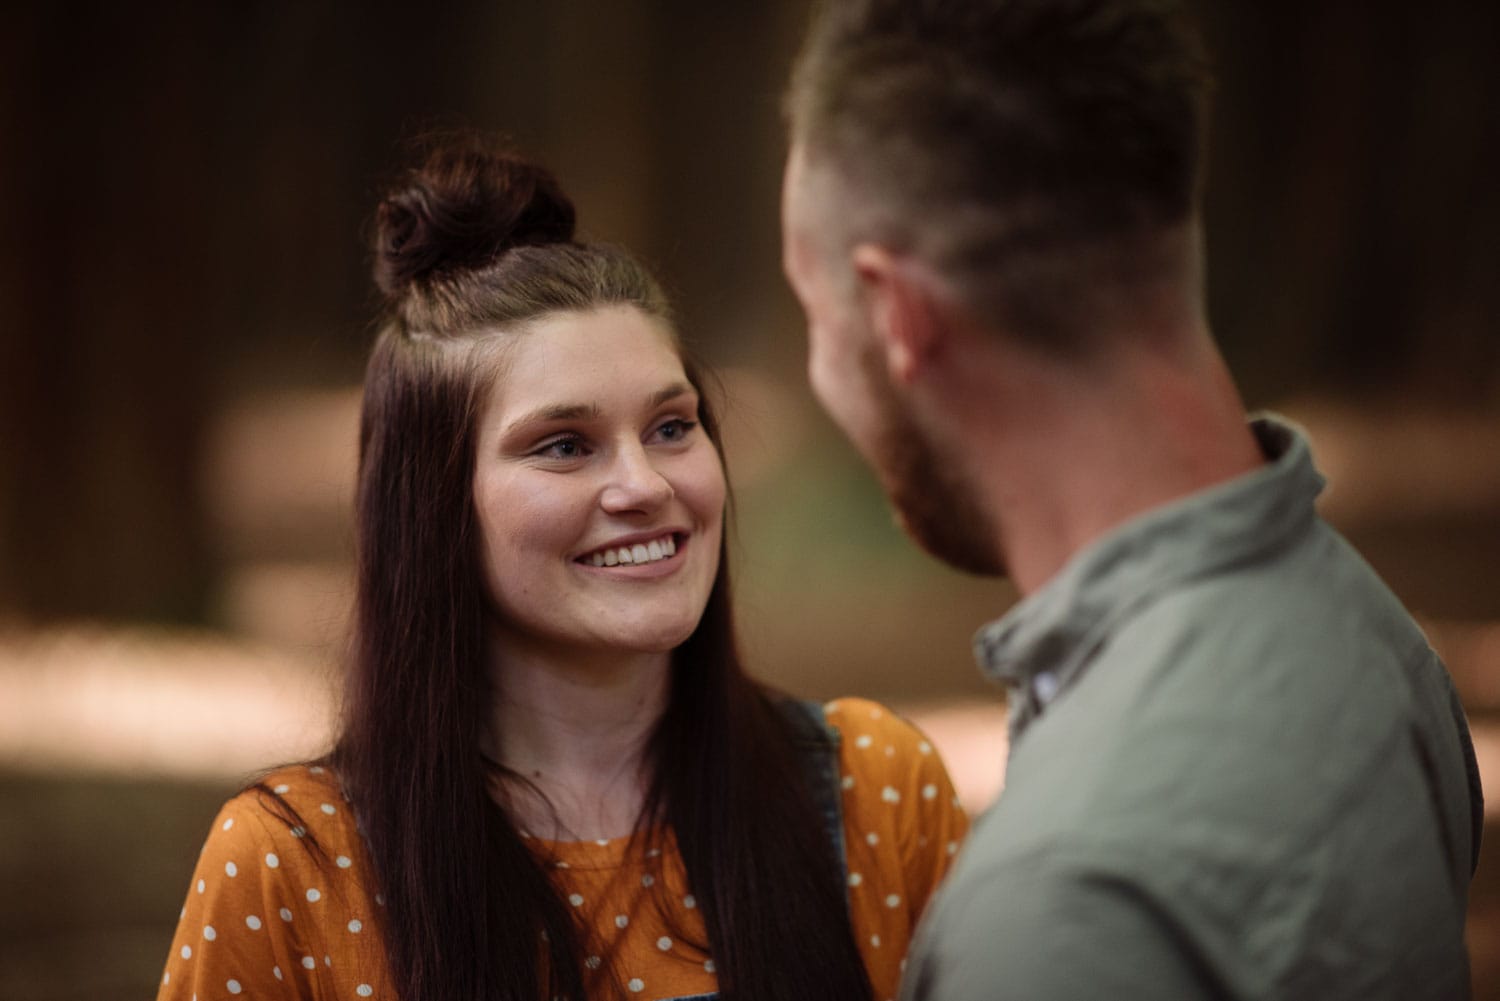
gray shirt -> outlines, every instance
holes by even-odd
[[[1446,672],[1409,615],[1354,550],[1313,511],[1322,483],[1300,432],[1268,416],[1252,424],[1269,462],[1263,468],[1137,518],[1080,553],[1051,581],[977,636],[982,669],[1010,687],[1011,748],[1004,793],[979,823],[918,934],[903,995],[913,1001],[1190,998],[1369,999],[1462,998],[1469,990],[1463,928],[1469,879],[1477,858],[1483,804],[1467,724]]]

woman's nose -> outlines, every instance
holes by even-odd
[[[610,513],[619,513],[634,510],[652,510],[666,503],[675,494],[672,485],[651,461],[643,446],[636,446],[619,450],[610,467],[608,481],[601,497],[601,505]]]

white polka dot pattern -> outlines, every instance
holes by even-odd
[[[293,767],[265,780],[282,795],[282,809],[270,810],[253,791],[230,801],[212,826],[190,888],[162,982],[159,1001],[230,996],[231,980],[245,997],[311,996],[315,990],[328,998],[396,997],[368,918],[387,902],[371,885],[355,812],[341,796],[336,777],[321,770]],[[914,924],[965,830],[938,755],[911,726],[873,703],[850,699],[828,704],[828,719],[841,733],[837,778],[842,795],[850,909],[856,936],[878,998],[893,996]],[[706,995],[718,989],[715,961],[691,943],[703,940],[703,916],[672,843],[622,837],[561,844],[532,836],[527,842],[548,865],[566,903],[598,937],[601,948],[583,960],[588,996],[607,994],[606,984],[624,986],[626,998]]]
[[[896,714],[863,700],[847,699],[831,703],[827,718],[841,733],[841,754],[848,897],[857,936],[878,997],[894,996],[900,980],[900,964],[926,901],[952,860],[942,847],[965,833],[967,819],[948,803],[953,791],[940,759],[926,739]]]

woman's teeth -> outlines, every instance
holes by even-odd
[[[585,559],[596,567],[637,564],[653,562],[673,556],[677,550],[674,537],[670,533],[658,539],[644,544],[637,544],[597,551]]]

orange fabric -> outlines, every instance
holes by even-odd
[[[158,1001],[278,997],[324,999],[394,998],[376,923],[384,901],[372,891],[369,864],[350,809],[326,770],[294,766],[266,779],[304,818],[328,858],[320,868],[297,831],[268,811],[253,791],[230,799],[215,820],[194,873],[158,994]],[[845,698],[827,706],[828,719],[839,731],[850,901],[855,933],[879,1000],[894,997],[916,919],[954,856],[967,824],[939,758],[917,729],[874,702]],[[628,859],[626,839],[597,843],[538,842],[538,853],[559,865],[560,885],[594,930],[604,955],[589,958],[588,967],[619,988],[599,991],[633,1001],[707,993],[717,989],[712,959],[685,940],[705,941],[702,922],[670,838],[664,849]]]

